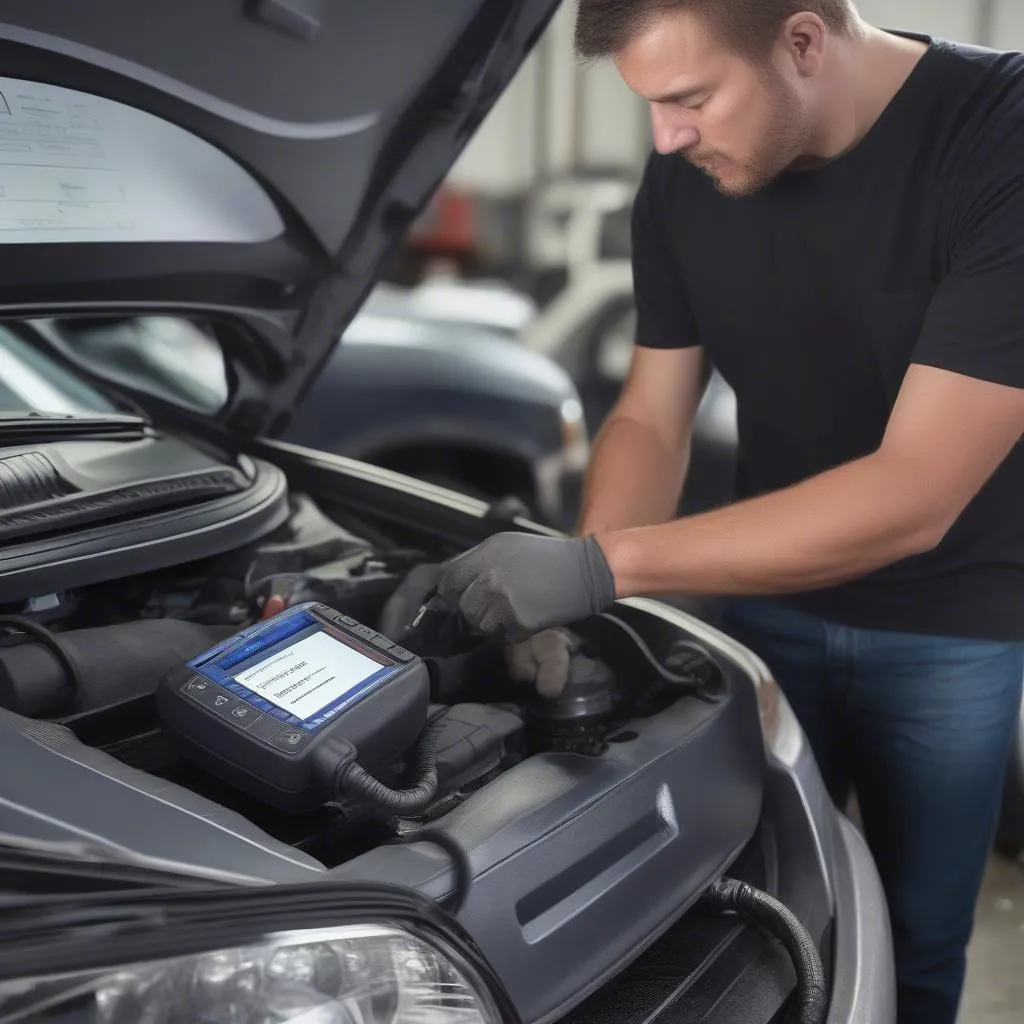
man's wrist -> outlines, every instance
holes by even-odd
[[[635,596],[642,593],[638,568],[638,548],[634,530],[619,530],[592,534],[603,554],[614,579],[616,599]]]
[[[607,517],[601,517],[590,514],[585,516],[580,519],[576,526],[575,535],[581,537],[592,535],[605,534],[613,531],[618,528],[609,523]]]

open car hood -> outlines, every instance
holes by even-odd
[[[245,325],[224,342],[233,385],[231,403],[205,424],[248,437],[278,433],[377,278],[381,263],[424,206],[545,27],[559,0],[363,0],[180,0],[172,5],[113,0],[53,5],[31,0],[6,0],[0,15],[0,315],[14,317],[146,310],[198,310]]]

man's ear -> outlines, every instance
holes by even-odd
[[[784,22],[779,33],[778,44],[791,62],[798,75],[807,78],[816,77],[822,70],[828,38],[828,30],[823,21],[818,15],[810,12],[801,12],[793,15]]]

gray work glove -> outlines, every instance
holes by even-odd
[[[607,609],[616,598],[614,577],[595,538],[553,538],[510,532],[498,534],[444,564],[437,591],[453,610],[457,609],[471,626],[485,633],[499,633],[511,640],[522,640],[549,628],[574,623]]]
[[[560,696],[569,677],[572,657],[581,649],[582,643],[579,637],[564,629],[551,629],[542,632],[531,638],[506,648],[506,661],[510,675],[514,681],[534,685],[540,696],[552,700]]]

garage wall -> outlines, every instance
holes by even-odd
[[[572,55],[572,32],[576,6],[573,0],[565,0],[541,43],[492,112],[452,172],[452,182],[499,196],[517,194],[541,177],[583,167],[639,168],[649,148],[646,108],[623,84],[610,61],[580,69]],[[888,28],[917,30],[948,38],[1012,49],[1024,49],[1024,0],[859,0],[858,6],[865,19]]]
[[[995,6],[993,17],[993,35],[996,47],[1011,49],[1024,49],[1024,2],[1020,0],[1000,0]]]

